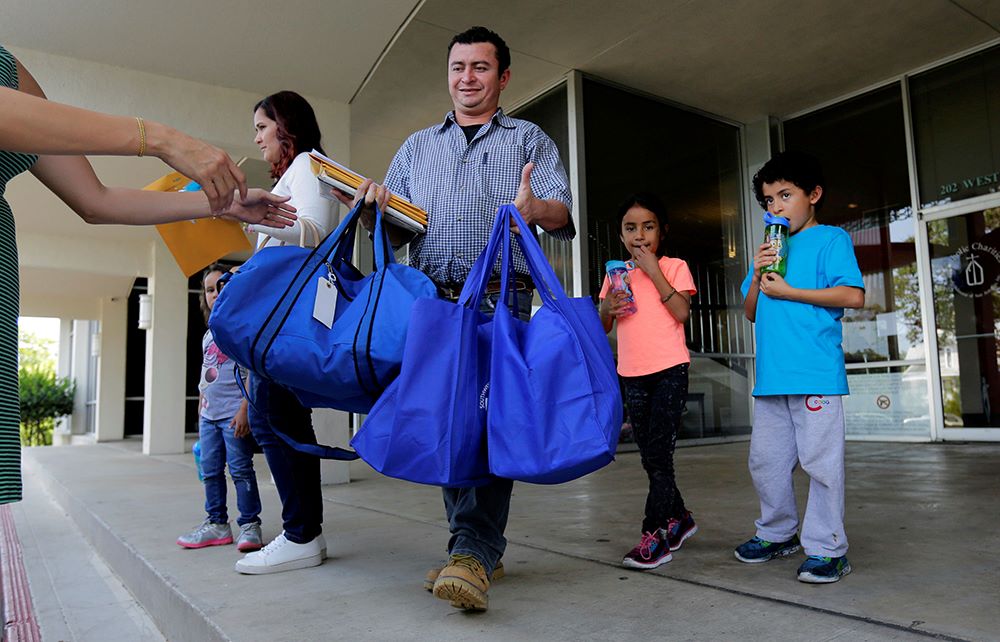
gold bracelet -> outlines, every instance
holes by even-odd
[[[138,116],[135,116],[138,125],[139,135],[139,146],[138,157],[144,156],[146,149],[146,139],[144,123],[142,118]]]
[[[670,294],[665,297],[661,298],[661,303],[665,304],[678,292],[675,288]]]

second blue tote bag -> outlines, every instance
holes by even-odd
[[[514,235],[525,256],[543,306],[525,323],[509,309],[504,287],[495,312],[492,334],[487,448],[491,473],[497,476],[533,483],[550,484],[570,481],[601,468],[613,460],[622,423],[622,401],[612,353],[595,306],[590,298],[568,298],[533,234]],[[507,285],[512,277],[510,235],[504,234],[501,283]],[[514,205],[501,206],[496,218],[516,223],[521,230],[529,229]]]

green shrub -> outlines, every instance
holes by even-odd
[[[22,444],[29,446],[48,445],[52,444],[52,432],[55,419],[72,413],[75,388],[75,383],[68,378],[59,378],[47,368],[20,368],[19,377],[21,427]]]

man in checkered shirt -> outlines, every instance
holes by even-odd
[[[443,121],[411,135],[397,152],[389,168],[384,188],[428,210],[428,231],[409,240],[409,262],[436,282],[443,297],[456,300],[475,260],[485,248],[498,206],[513,202],[527,222],[560,239],[571,240],[576,233],[570,214],[572,199],[564,169],[554,142],[535,124],[509,117],[499,107],[499,98],[510,78],[510,51],[499,35],[482,27],[474,27],[452,38],[448,52],[448,85],[454,108]],[[486,610],[489,583],[504,573],[499,562],[507,543],[504,537],[512,487],[511,480],[497,479],[484,487],[461,489],[442,489],[451,532],[448,565],[429,572],[424,585],[437,597],[466,610]],[[527,319],[533,290],[526,261],[517,244],[513,244],[519,308]],[[384,203],[387,195],[381,186],[374,185],[357,190]],[[498,287],[492,282],[482,308],[489,311],[495,303]],[[394,245],[406,240],[398,228],[392,228]]]

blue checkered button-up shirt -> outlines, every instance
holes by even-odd
[[[385,185],[392,192],[425,209],[430,217],[427,232],[410,241],[409,262],[439,284],[463,284],[474,263],[485,247],[499,206],[515,200],[523,168],[528,161],[535,163],[530,182],[535,198],[560,200],[571,212],[572,198],[566,175],[555,144],[538,126],[524,120],[512,118],[499,111],[481,128],[470,143],[450,112],[442,123],[412,134],[397,152],[388,170]],[[527,276],[529,272],[523,253],[514,243],[514,269],[519,276]],[[562,240],[573,239],[575,228],[571,218],[566,226],[548,233]]]

